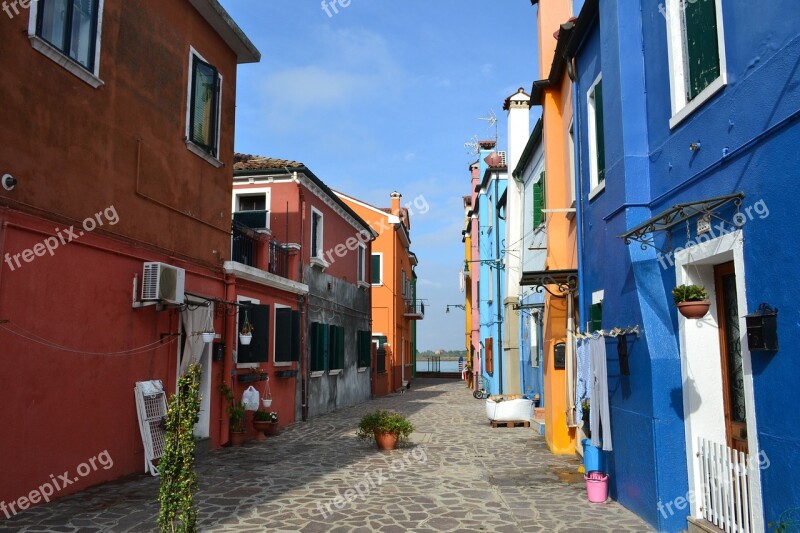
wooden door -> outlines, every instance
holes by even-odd
[[[727,443],[729,447],[747,454],[748,450],[746,409],[742,360],[742,352],[734,262],[714,266],[720,341],[720,348]]]

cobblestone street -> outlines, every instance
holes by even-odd
[[[590,532],[605,531],[652,531],[648,526],[615,502],[588,504],[577,459],[550,455],[542,438],[534,435],[530,428],[491,428],[485,417],[483,402],[475,400],[461,382],[417,379],[409,392],[376,400],[288,428],[282,434],[265,442],[209,452],[199,460],[199,522],[201,531],[403,532],[408,531]],[[0,523],[0,529],[20,531],[154,531],[157,512],[158,479],[144,476],[98,487],[28,511]],[[377,408],[392,409],[409,416],[416,427],[409,447],[385,454],[354,437],[360,415]],[[351,497],[345,506],[339,495]]]

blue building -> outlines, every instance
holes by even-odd
[[[793,431],[793,389],[800,371],[800,349],[789,342],[799,330],[797,297],[800,256],[792,243],[800,227],[792,214],[800,159],[800,32],[795,1],[779,0],[756,5],[728,0],[643,0],[639,2],[585,0],[578,19],[569,25],[563,60],[574,81],[581,331],[639,326],[640,335],[607,340],[608,375],[613,451],[606,455],[614,497],[662,531],[682,531],[712,522],[739,531],[761,531],[800,506],[800,487],[796,473],[800,459],[800,436]],[[701,319],[683,318],[674,305],[672,290],[682,284],[702,285],[709,293],[709,312]],[[777,308],[778,346],[748,343],[746,314]]]
[[[480,270],[479,292],[481,355],[481,367],[482,377],[488,384],[488,391],[493,395],[502,394],[507,390],[504,371],[503,345],[503,322],[504,311],[502,289],[505,284],[505,273],[502,259],[504,251],[505,222],[503,214],[504,205],[503,201],[507,185],[507,169],[504,158],[505,153],[493,151],[495,142],[483,143],[479,158],[479,175],[483,177],[476,190],[478,195]]]

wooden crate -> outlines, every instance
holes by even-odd
[[[513,428],[514,427],[530,427],[530,421],[491,421],[492,428],[503,427]]]

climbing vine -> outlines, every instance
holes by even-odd
[[[197,475],[194,470],[195,450],[194,427],[197,422],[200,405],[199,389],[202,371],[199,365],[192,364],[185,375],[179,379],[176,393],[170,398],[166,418],[166,431],[164,452],[158,466],[161,481],[159,494],[160,510],[158,520],[158,525],[161,532],[171,532],[191,533],[197,531],[197,510],[194,505],[194,494],[197,488]]]

